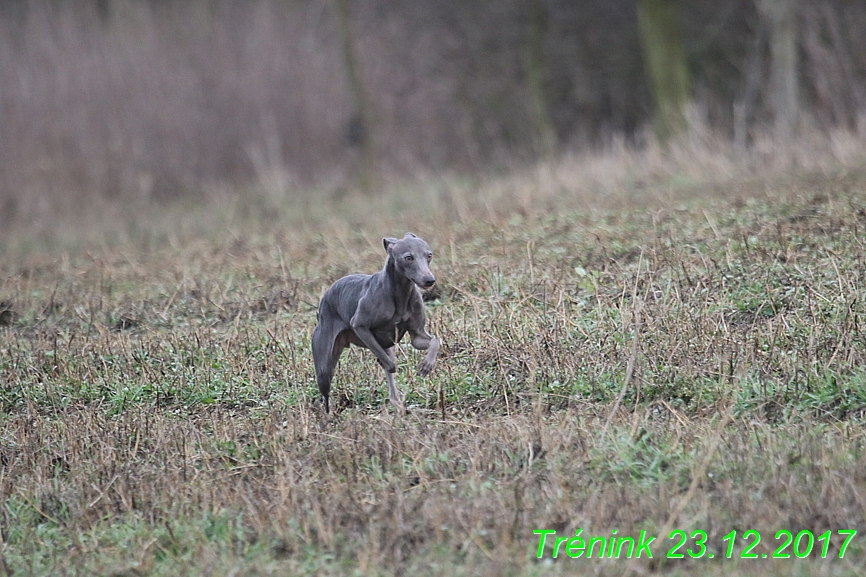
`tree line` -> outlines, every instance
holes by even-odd
[[[614,137],[639,143],[649,128],[663,141],[699,121],[744,148],[759,131],[772,131],[788,139],[805,118],[814,125],[866,131],[866,3],[856,0],[521,0],[395,2],[385,0],[0,0],[0,201],[5,215],[30,210],[28,199],[145,196],[156,199],[194,194],[210,183],[243,184],[276,174],[291,186],[344,177],[371,188],[382,174],[412,174],[422,171],[488,171],[567,151],[602,147]]]

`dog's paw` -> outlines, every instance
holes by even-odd
[[[417,374],[422,377],[427,377],[433,369],[435,365],[435,360],[429,360],[425,358],[420,364],[418,369]]]

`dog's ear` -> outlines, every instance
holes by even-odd
[[[390,253],[390,247],[397,242],[398,242],[398,239],[389,237],[385,237],[387,238],[383,238],[383,245],[386,252],[386,253]]]
[[[409,232],[407,232],[404,237],[405,238],[419,238],[418,236],[413,233]]]

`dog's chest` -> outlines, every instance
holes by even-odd
[[[411,314],[407,311],[406,312],[393,314],[388,320],[378,325],[378,330],[392,331],[407,324],[411,318]]]
[[[390,333],[399,331],[408,325],[412,317],[412,311],[408,306],[402,309],[396,308],[390,318],[379,327],[382,330]]]
[[[395,299],[394,306],[394,314],[392,319],[395,325],[398,325],[407,322],[412,317],[413,311],[413,298],[416,294],[414,287],[412,287],[409,294],[403,298]]]
[[[392,331],[409,323],[412,317],[412,310],[410,306],[399,307],[396,302],[385,310],[380,310],[378,318],[370,325],[380,331]]]

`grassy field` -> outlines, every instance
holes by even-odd
[[[866,173],[854,171],[693,181],[663,178],[577,192],[553,170],[486,183],[444,181],[416,189],[395,187],[375,198],[346,197],[324,209],[300,201],[284,205],[276,198],[121,217],[84,232],[58,228],[53,236],[5,237],[0,272],[0,575],[718,575],[855,576],[866,572],[866,336]],[[427,305],[431,332],[443,340],[439,365],[427,380],[414,376],[421,355],[405,344],[398,354],[397,380],[411,412],[403,417],[390,409],[381,371],[370,354],[354,348],[343,357],[331,395],[336,416],[326,423],[319,410],[309,346],[319,296],[332,281],[349,272],[374,272],[383,264],[382,238],[409,230],[423,236],[432,246],[438,284]],[[584,537],[653,534],[652,559],[591,559],[554,555],[553,537],[538,560],[539,529],[569,537],[580,528]],[[683,559],[665,559],[677,530],[687,533]],[[840,559],[845,530],[857,530]],[[784,548],[783,529],[800,538]],[[705,551],[692,534],[706,533]]]

